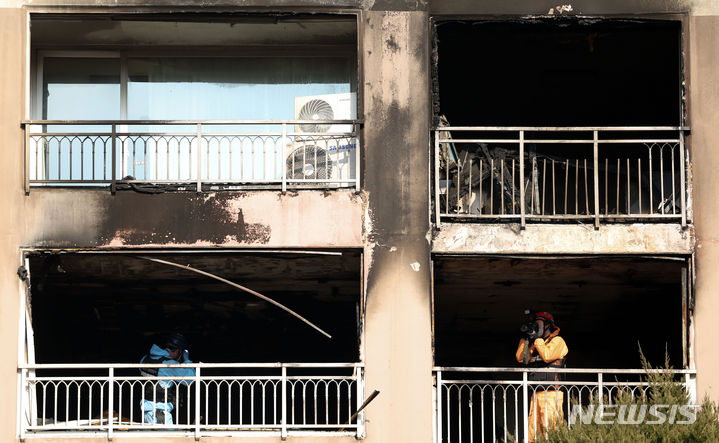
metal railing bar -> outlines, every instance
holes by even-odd
[[[532,126],[445,126],[435,128],[432,130],[441,131],[510,131],[542,132],[565,131],[577,132],[588,131],[604,131],[608,132],[617,131],[690,131],[690,126],[581,126],[575,127],[571,126],[559,127],[546,126],[548,127]]]
[[[620,387],[624,386],[637,387],[647,387],[652,385],[648,382],[633,381],[621,382],[604,382],[600,383],[596,381],[590,381],[585,381],[527,381],[527,385],[546,386],[553,385],[564,386],[613,386]],[[444,381],[444,385],[465,385],[469,384],[474,385],[486,384],[497,385],[520,386],[524,383],[521,379],[513,380],[470,379],[449,379]],[[677,383],[683,383],[683,381],[677,380]],[[684,374],[675,374],[679,376]]]
[[[365,122],[360,119],[346,119],[342,120],[22,120],[20,125],[76,125],[81,126],[110,125],[114,124],[121,125],[194,125],[200,124],[207,125],[279,125],[283,124],[300,125],[306,124],[311,125],[341,125],[362,124]]]
[[[199,363],[165,364],[125,363],[113,363],[109,364],[95,363],[86,364],[82,363],[52,364],[54,363],[32,364],[19,364],[17,369],[88,369],[129,368],[133,369],[140,368],[195,368],[199,367],[206,368],[280,368],[284,366],[290,368],[349,368],[364,367],[364,363],[281,363]],[[178,377],[170,377],[175,380]]]
[[[649,220],[662,219],[681,219],[681,214],[656,214],[600,214],[599,218],[603,220],[620,219],[645,219]],[[589,220],[594,219],[594,214],[577,214],[557,215],[537,215],[527,214],[524,219],[531,220]],[[489,219],[520,219],[520,215],[504,214],[462,214],[442,213],[441,216],[447,218],[466,218]]]
[[[612,368],[608,369],[594,368],[531,368],[509,367],[473,367],[435,366],[431,370],[446,372],[486,372],[490,373],[501,372],[512,372],[519,373],[523,372],[534,373],[586,373],[625,374],[663,373],[668,371],[665,369],[622,369]],[[698,372],[694,369],[672,369],[668,372],[679,374],[695,374]],[[553,381],[547,384],[553,384]]]
[[[635,139],[597,139],[598,144],[632,144],[655,143],[680,143],[680,138],[658,139],[648,139],[639,138]],[[586,148],[591,147],[595,140],[591,139],[539,139],[525,138],[524,143],[541,144],[574,144],[591,145],[589,146],[581,146],[577,148]],[[520,142],[520,139],[499,139],[477,138],[466,139],[462,138],[453,138],[449,139],[440,139],[439,143],[483,143],[506,144],[516,144]],[[66,133],[61,135],[75,135]],[[45,135],[33,133],[32,135]]]

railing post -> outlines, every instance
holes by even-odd
[[[201,369],[198,365],[195,369],[195,414],[194,418],[195,424],[194,428],[195,438],[196,442],[200,440],[200,427],[201,423],[200,421],[201,405],[200,401],[201,391],[201,387],[200,383],[201,377]]]
[[[680,175],[681,203],[682,207],[681,218],[681,225],[684,229],[687,225],[687,221],[686,194],[686,155],[684,133],[680,128],[679,132],[680,152]]]
[[[282,125],[281,148],[281,182],[281,191],[283,194],[286,192],[287,182],[286,178],[287,166],[286,154],[287,136],[287,123],[283,121]]]
[[[363,369],[359,366],[355,368],[357,393],[356,409],[360,408],[364,400],[365,390],[363,374]],[[364,435],[364,411],[361,411],[358,415],[356,425],[357,425],[356,432],[356,438],[362,438]]]
[[[594,180],[594,200],[595,222],[595,229],[599,229],[600,225],[599,214],[599,170],[598,172],[599,164],[599,156],[598,149],[599,145],[598,138],[598,131],[594,129],[593,134],[593,158]]]
[[[525,208],[525,200],[524,169],[524,131],[520,129],[519,134],[519,155],[520,189],[520,217],[521,215],[520,225],[521,229],[526,229]],[[502,188],[504,185],[502,183]]]
[[[202,181],[201,177],[202,171],[202,124],[198,122],[197,127],[197,134],[196,136],[197,142],[197,191],[198,193],[202,192]]]
[[[529,434],[528,436],[529,429],[528,416],[529,412],[528,401],[529,403],[528,392],[528,374],[525,369],[522,373],[522,380],[523,402],[522,406],[523,408],[523,442],[528,443],[529,439]]]
[[[282,363],[281,385],[282,383],[282,398],[281,431],[281,439],[286,440],[288,435],[287,428],[287,370],[286,366]]]
[[[598,401],[600,408],[603,406],[603,375],[600,371],[600,373],[598,373]]]
[[[30,190],[30,154],[29,137],[30,125],[25,124],[23,125],[24,137],[24,147],[25,167],[24,184],[25,194],[29,196]],[[36,155],[36,160],[38,157]]]
[[[353,124],[353,132],[355,140],[355,191],[359,192],[361,188],[360,183],[360,158],[361,160],[360,150],[362,146],[360,142],[360,128],[359,124]]]
[[[436,396],[437,400],[437,430],[436,443],[441,443],[443,439],[442,412],[442,371],[438,370],[436,377],[436,386],[437,392]]]
[[[440,157],[439,152],[440,145],[439,140],[439,131],[435,131],[434,134],[434,169],[435,197],[434,201],[435,209],[435,224],[437,229],[440,229],[440,199],[439,188],[440,172],[439,161]],[[447,193],[449,187],[447,183]]]
[[[108,440],[113,440],[114,411],[114,367],[109,367],[108,388]],[[102,414],[101,417],[102,420]]]
[[[687,373],[685,376],[685,388],[689,398],[689,403],[692,405],[696,405],[697,401],[696,382],[696,375]]]
[[[18,399],[19,435],[21,441],[25,440],[25,437],[28,420],[31,416],[30,414],[26,414],[26,407],[30,410],[30,391],[27,386],[26,373],[27,369],[20,369],[20,394]],[[29,404],[25,406],[25,401],[26,397]]]
[[[114,194],[116,193],[117,176],[116,172],[117,156],[117,130],[116,125],[114,122],[112,125],[112,132],[111,137],[112,141],[111,145],[112,149],[112,157],[111,162],[112,166],[111,177],[111,193]]]

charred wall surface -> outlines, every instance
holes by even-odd
[[[118,191],[114,196],[107,190],[78,190],[43,189],[33,190],[26,200],[28,215],[33,222],[27,224],[26,246],[56,248],[120,247],[136,246],[199,247],[215,246],[294,247],[361,247],[361,227],[364,202],[362,195],[349,191],[322,192],[302,191],[283,195],[277,192],[169,192],[161,194],[145,194],[132,191]]]

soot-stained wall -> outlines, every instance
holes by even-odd
[[[132,191],[118,191],[114,196],[107,190],[51,189],[32,190],[26,200],[29,216],[34,222],[27,224],[27,245],[35,247],[59,247],[63,248],[149,246],[187,247],[229,247],[244,246],[267,247],[361,247],[364,196],[353,191],[305,191],[282,193],[273,191],[239,192],[227,191],[214,193],[170,192],[159,194],[143,194]]]

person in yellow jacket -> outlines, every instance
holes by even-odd
[[[560,328],[555,324],[553,316],[546,312],[535,313],[535,324],[534,333],[520,340],[516,355],[516,361],[535,368],[556,367],[565,367],[568,348],[565,342],[559,335]],[[534,393],[531,400],[528,421],[528,440],[533,443],[538,435],[544,435],[548,429],[556,427],[563,419],[563,408],[564,394],[556,384],[544,385],[533,384],[528,386]],[[558,381],[555,373],[533,373],[527,378],[531,381]]]

